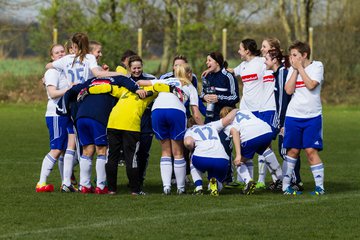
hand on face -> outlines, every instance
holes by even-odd
[[[302,68],[302,63],[301,59],[297,57],[291,56],[290,58],[290,62],[292,67],[297,70],[300,68]]]

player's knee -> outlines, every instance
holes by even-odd
[[[305,151],[308,161],[311,165],[317,164],[321,162],[320,158],[318,154],[318,150],[313,148],[307,148],[309,149],[305,149]]]
[[[287,154],[285,155],[289,155],[287,156],[297,159],[300,153],[300,150],[298,149],[292,148],[287,150]]]
[[[194,146],[194,140],[190,137],[186,137],[184,140],[184,145],[187,149],[192,150],[193,150]]]

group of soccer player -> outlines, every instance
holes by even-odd
[[[245,195],[253,194],[256,189],[267,189],[289,195],[302,194],[303,188],[300,173],[300,150],[304,149],[315,180],[315,189],[311,194],[324,195],[324,167],[317,151],[322,151],[322,111],[320,93],[324,75],[322,62],[310,60],[310,48],[307,43],[296,41],[289,47],[289,56],[284,55],[276,38],[264,38],[260,51],[254,39],[245,39],[240,42],[238,52],[243,62],[232,70],[220,52],[213,52],[207,55],[206,64],[207,68],[202,74],[202,88],[199,96],[197,90],[198,80],[184,56],[179,55],[174,58],[172,71],[158,78],[143,72],[143,60],[130,50],[125,52],[116,71],[109,71],[108,65],[98,66],[102,54],[101,43],[90,41],[85,33],[75,33],[67,50],[59,43],[50,48],[51,61],[46,67],[44,82],[48,96],[46,121],[50,137],[50,151],[43,159],[39,181],[36,186],[36,192],[54,192],[54,186],[46,181],[54,166],[58,162],[62,181],[60,191],[103,194],[116,194],[118,165],[120,159],[124,157],[131,195],[146,195],[143,189],[153,136],[158,140],[161,146],[160,169],[164,195],[170,195],[173,176],[177,186],[176,194],[186,194],[185,178],[190,174],[195,187],[193,195],[203,195],[203,173],[207,173],[209,195],[218,196],[223,187],[239,187]],[[270,145],[277,135],[279,144],[279,154],[284,159],[281,167]],[[96,155],[96,188],[91,183],[92,162]],[[253,158],[258,154],[258,182],[254,181]],[[73,172],[74,167],[78,162],[80,166],[80,180],[78,188]],[[272,184],[265,186],[266,171],[271,173]],[[242,96],[240,101],[238,79],[242,81]]]

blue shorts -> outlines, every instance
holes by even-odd
[[[76,120],[77,125],[78,137],[79,137],[80,145],[83,146],[94,144],[97,146],[104,146],[108,145],[106,129],[106,127],[99,122],[90,118],[80,118]]]
[[[260,114],[259,111],[252,111],[252,115],[253,114],[258,118],[260,118]]]
[[[311,148],[318,149],[320,152],[323,148],[322,131],[322,116],[320,115],[313,118],[308,118],[304,119],[302,118],[286,117],[285,119],[284,130],[285,128],[283,146],[288,149],[290,148],[301,149]]]
[[[257,137],[241,143],[241,155],[246,158],[251,160],[254,156],[256,152],[260,155],[262,155],[264,151],[268,148],[271,142],[273,137],[273,133],[269,131],[269,133],[264,134]]]
[[[194,155],[192,157],[192,163],[196,169],[202,172],[207,172],[208,174],[208,179],[210,179],[213,177],[217,179],[218,181],[223,182],[227,174],[229,165],[229,160],[222,158],[216,158],[202,157]]]
[[[53,149],[66,150],[67,146],[68,138],[68,129],[72,129],[73,128],[73,124],[71,120],[68,116],[52,116],[50,117],[46,117],[46,122],[48,129],[49,133],[50,145],[50,149]]]
[[[274,110],[268,110],[270,111],[259,112],[259,118],[268,124],[271,128],[274,134],[273,139],[275,139],[278,132],[278,129],[276,128],[277,124],[277,118],[276,111]]]
[[[187,120],[186,115],[183,111],[176,109],[155,109],[152,113],[152,126],[155,136],[159,140],[169,139],[176,140],[183,140],[185,133]]]

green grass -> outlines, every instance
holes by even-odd
[[[5,59],[0,60],[0,76],[5,75],[13,75],[17,77],[20,77],[36,75],[42,75],[45,71],[45,63],[42,61],[36,58],[31,58],[27,59]]]
[[[360,234],[358,218],[360,213],[360,173],[359,123],[360,115],[359,107],[324,107],[324,140],[325,148],[321,155],[325,165],[325,184],[327,195],[316,197],[306,194],[299,196],[287,196],[265,192],[261,192],[251,196],[243,196],[236,190],[224,190],[219,197],[185,195],[187,196],[161,196],[162,191],[159,167],[159,144],[154,142],[144,190],[150,195],[139,197],[131,197],[126,187],[127,182],[124,168],[119,169],[120,194],[113,196],[103,196],[93,195],[50,193],[35,193],[35,185],[39,177],[41,162],[48,149],[48,137],[44,118],[45,104],[32,105],[0,104],[0,183],[0,239],[150,239],[310,239],[360,239]],[[313,180],[308,166],[303,156],[302,173],[306,190],[310,192],[313,188]],[[60,184],[58,170],[56,166],[47,181],[58,188]]]

